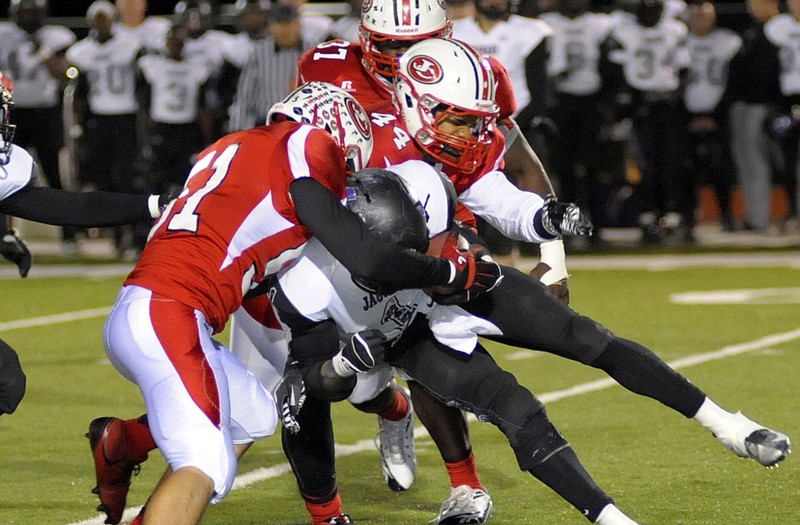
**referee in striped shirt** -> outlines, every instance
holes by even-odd
[[[286,97],[295,86],[297,63],[302,53],[320,42],[303,42],[301,28],[301,19],[296,8],[290,5],[276,3],[271,7],[268,15],[269,23],[269,35],[254,44],[249,58],[240,74],[234,99],[229,111],[229,132],[250,128],[264,123],[268,109],[275,103]]]

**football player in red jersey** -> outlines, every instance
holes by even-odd
[[[483,270],[494,271],[489,263],[468,262],[469,269],[445,259],[425,256],[380,243],[364,230],[357,218],[342,203],[348,162],[354,169],[362,166],[371,153],[371,132],[363,109],[353,98],[331,84],[313,83],[302,86],[271,109],[267,126],[227,135],[201,152],[180,196],[172,202],[154,227],[141,258],[125,282],[103,330],[107,353],[117,370],[140,387],[146,403],[150,433],[171,466],[148,501],[142,523],[194,524],[199,521],[209,501],[218,503],[231,489],[241,444],[273,433],[277,417],[273,397],[242,364],[210,336],[221,331],[248,291],[295,257],[313,235],[356,274],[371,280],[392,281],[400,288],[448,285],[491,288],[501,275],[485,275]],[[251,416],[245,422],[232,417],[232,407]]]

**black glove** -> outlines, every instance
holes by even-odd
[[[384,334],[378,329],[370,329],[353,334],[348,342],[332,359],[333,370],[341,377],[347,377],[357,373],[365,373],[372,369],[383,357],[387,340]]]
[[[286,430],[292,434],[298,433],[300,429],[297,417],[306,399],[306,392],[299,362],[289,360],[286,365],[283,376],[275,391],[275,398],[278,405],[278,410],[282,423]]]
[[[17,265],[22,278],[26,277],[32,264],[32,256],[27,246],[23,240],[19,238],[17,230],[12,227],[5,232],[0,240],[0,253],[4,258]]]
[[[442,247],[441,257],[449,259],[454,271],[454,277],[448,285],[433,287],[431,295],[439,304],[456,304],[468,301],[483,293],[490,291],[503,279],[501,267],[486,254],[483,249],[471,250],[460,249],[456,238],[449,238]]]
[[[550,194],[545,199],[542,209],[537,212],[534,218],[534,227],[540,235],[544,232],[549,235],[541,235],[544,237],[551,236],[554,238],[560,235],[591,235],[593,227],[589,219],[580,209],[577,205],[558,201],[554,195]]]

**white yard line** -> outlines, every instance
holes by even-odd
[[[669,363],[673,368],[678,369],[717,360],[729,358],[751,351],[764,349],[798,339],[800,339],[800,328],[792,331],[770,335],[753,341],[727,346],[714,351],[696,354],[675,360]],[[536,396],[545,404],[572,397],[608,388],[617,384],[614,380],[608,378],[580,384],[563,390],[544,393]],[[259,468],[249,472],[238,475],[232,489],[237,490],[262,481],[277,477],[290,472],[289,463],[283,463],[267,468]],[[366,451],[375,451],[375,446],[372,439],[358,441],[350,445],[336,445],[336,456],[339,458]],[[99,516],[94,518],[68,524],[69,525],[103,525],[105,517]],[[138,513],[142,506],[126,508],[122,521],[132,520]],[[417,439],[428,436],[427,430],[422,426],[415,428],[414,434]],[[476,420],[471,415],[470,420]]]
[[[70,322],[105,316],[110,313],[112,307],[99,307],[101,308],[90,309],[38,317],[0,323],[0,332],[25,328],[30,328]]]

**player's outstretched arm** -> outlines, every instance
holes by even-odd
[[[127,194],[101,191],[85,192],[72,192],[42,187],[27,187],[0,201],[0,212],[24,219],[53,225],[83,227],[103,227],[127,224],[143,219],[158,218],[161,210],[168,202],[168,196],[137,194]]]

